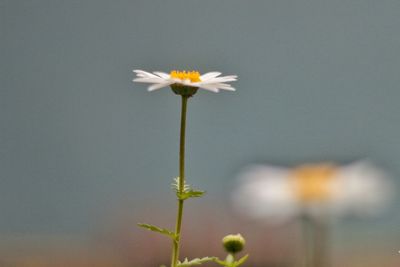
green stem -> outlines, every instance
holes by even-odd
[[[305,244],[304,243],[306,249],[305,253],[305,267],[329,267],[328,250],[328,231],[326,223],[323,217],[316,218],[309,215],[305,215],[303,219],[304,230]]]
[[[186,122],[186,118],[187,104],[188,96],[182,96],[181,114],[180,137],[179,163],[179,193],[183,193],[184,189],[185,181],[185,142]],[[178,263],[180,246],[181,232],[182,221],[183,213],[183,208],[184,200],[178,199],[178,209],[176,223],[175,232],[176,238],[173,242],[173,248],[171,260],[171,267],[176,267]]]
[[[305,261],[304,266],[307,267],[318,267],[314,265],[315,261],[314,262],[315,256],[315,245],[314,241],[315,241],[314,235],[315,233],[314,224],[312,218],[308,215],[304,215],[303,220],[304,242],[305,240],[304,246],[305,244],[305,251],[304,255],[305,257]]]
[[[329,255],[329,239],[328,225],[325,217],[321,216],[320,218],[315,218],[314,221],[314,229],[315,233],[314,234],[314,251],[315,249],[314,258],[314,266],[321,267],[328,267],[330,266]]]
[[[235,256],[231,253],[229,253],[226,258],[225,261],[228,265],[228,266],[232,266],[235,260],[234,257]]]

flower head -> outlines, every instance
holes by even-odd
[[[228,253],[235,253],[240,252],[243,248],[245,244],[245,240],[242,236],[241,234],[232,235],[232,234],[224,237],[222,241],[224,247]]]
[[[199,88],[214,92],[219,92],[219,90],[236,91],[228,82],[237,81],[237,75],[221,76],[221,72],[209,72],[202,75],[196,71],[180,71],[174,70],[169,73],[159,72],[154,72],[152,73],[141,70],[133,70],[136,74],[136,78],[132,80],[135,82],[149,83],[148,91],[153,91],[165,87],[170,86],[174,92],[178,94],[192,96]]]
[[[332,183],[336,174],[338,170],[337,166],[327,163],[321,164],[308,164],[299,166],[295,168],[291,171],[289,175],[292,179],[293,183],[293,189],[296,195],[300,201],[305,202],[323,202],[329,199],[332,195]]]
[[[258,165],[250,167],[240,175],[239,185],[233,195],[234,204],[239,212],[257,219],[268,218],[277,221],[284,221],[303,214],[307,214],[318,217],[324,213],[328,213],[339,217],[345,215],[367,216],[379,214],[390,201],[394,192],[391,180],[386,173],[369,162],[361,161],[342,166],[326,163],[300,165],[294,168],[288,168],[272,166]]]

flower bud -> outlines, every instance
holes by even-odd
[[[243,248],[245,244],[245,239],[239,234],[235,234],[237,235],[229,235],[225,236],[222,240],[224,248],[225,248],[228,253],[233,253],[233,254],[241,251]]]

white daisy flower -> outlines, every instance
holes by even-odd
[[[343,166],[338,166],[330,164],[312,164],[289,168],[261,165],[254,165],[246,169],[239,178],[239,183],[233,194],[234,207],[238,212],[255,219],[262,219],[267,218],[273,222],[284,221],[305,214],[316,216],[327,214],[340,217],[346,215],[366,216],[379,214],[392,198],[394,194],[392,183],[385,172],[366,161],[362,161]]]
[[[202,75],[196,71],[178,71],[174,70],[169,73],[160,72],[156,72],[156,71],[152,73],[141,70],[133,70],[134,73],[136,73],[136,78],[132,80],[135,82],[147,83],[152,84],[148,87],[148,91],[152,91],[157,90],[164,87],[171,86],[173,89],[179,87],[189,87],[197,89],[199,88],[214,92],[219,92],[219,90],[236,91],[228,82],[237,81],[237,75],[221,76],[221,72],[209,72]]]

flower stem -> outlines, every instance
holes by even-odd
[[[329,248],[328,239],[328,226],[325,220],[327,218],[319,217],[313,217],[309,215],[305,215],[303,218],[304,235],[305,243],[305,261],[304,265],[307,267],[326,267],[330,266],[329,261],[328,253]]]
[[[185,142],[186,122],[186,118],[187,104],[188,96],[182,96],[181,113],[180,138],[179,163],[179,193],[182,194],[184,190],[185,180]],[[178,198],[178,209],[175,229],[175,233],[176,237],[173,241],[173,248],[171,262],[171,267],[176,267],[178,263],[180,246],[181,232],[182,221],[183,213],[183,208],[184,200]]]
[[[234,257],[235,256],[231,253],[229,253],[226,258],[225,261],[228,265],[228,266],[232,266],[235,260]]]

